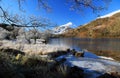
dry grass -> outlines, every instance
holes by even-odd
[[[16,57],[8,54],[5,53],[7,52],[0,52],[0,78],[72,78],[70,77],[75,78],[83,78],[82,72],[81,70],[78,72],[79,69],[77,69],[76,73],[74,73],[76,69],[72,68],[71,70],[71,68],[64,65],[60,65],[63,63],[59,63],[59,64],[53,60],[47,59],[49,58],[44,58],[37,55],[36,56],[24,55],[26,56],[21,55],[20,57],[16,59],[17,55]],[[78,74],[82,73],[81,74],[81,75]]]

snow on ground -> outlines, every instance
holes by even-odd
[[[97,58],[108,60],[115,60],[113,58],[109,57],[101,56],[97,56],[97,55],[90,52],[85,52],[84,55],[84,57],[90,58],[99,59]]]
[[[99,57],[99,58],[109,60],[114,60],[114,59],[110,57],[100,56]]]
[[[114,61],[102,59],[99,58],[101,57],[94,55],[96,54],[93,54],[89,52],[85,52],[85,57],[76,57],[71,54],[68,55],[64,55],[57,58],[57,60],[62,59],[60,58],[65,58],[68,60],[64,63],[67,65],[73,67],[71,66],[76,66],[81,68],[84,69],[84,73],[86,74],[85,78],[95,78],[107,72],[113,72],[117,71],[120,72],[120,63]]]
[[[118,63],[111,61],[98,59],[90,58],[77,58],[73,56],[67,56],[66,59],[67,59],[66,64],[67,64],[71,66],[76,66],[81,68],[84,69],[84,73],[88,74],[86,76],[86,78],[90,77],[88,78],[95,78],[106,72],[111,72],[120,71],[120,63]]]

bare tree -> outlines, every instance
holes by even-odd
[[[90,9],[91,10],[95,13],[96,12],[103,11],[101,10],[107,9],[108,6],[112,0],[67,0],[68,3],[71,4],[70,7],[71,10],[82,11],[86,9]]]
[[[46,26],[46,23],[42,23],[39,21],[36,22],[36,19],[31,18],[29,22],[27,20],[28,24],[26,23],[27,24],[18,24],[18,22],[21,23],[20,22],[17,15],[13,16],[9,15],[9,13],[2,8],[4,7],[0,5],[0,9],[1,13],[0,17],[3,18],[4,18],[4,22],[2,23],[0,23],[0,27],[1,27],[9,31],[13,30],[15,26],[16,27],[41,27]],[[93,12],[97,12],[102,10],[106,8],[111,1],[112,0],[65,0],[69,3],[67,4],[70,4],[70,8],[73,10],[82,11],[80,10],[88,9],[88,8],[92,10]],[[48,4],[48,0],[37,0],[38,2],[38,6],[47,10],[48,11],[51,9]],[[22,8],[22,4],[27,0],[16,0],[18,3],[20,9]],[[4,0],[0,0],[0,2],[2,1]],[[32,24],[31,22],[32,20]],[[7,25],[6,23],[7,21]],[[38,21],[38,18],[37,19]]]
[[[20,42],[25,43],[30,43],[30,40],[31,34],[27,33],[25,29],[26,28],[22,28],[22,26],[18,32],[17,41],[18,42],[22,43]]]
[[[26,29],[24,28],[22,28],[18,31],[19,33],[17,37],[17,41],[19,42],[30,43],[28,44],[32,43],[36,44],[36,40],[42,38],[43,34],[43,33],[38,30],[37,28],[31,29],[26,31]]]
[[[41,38],[41,34],[42,35],[37,28],[36,29],[35,27],[28,32],[31,33],[31,38],[29,38],[34,40],[34,44],[36,44],[36,40]]]
[[[72,10],[76,10],[80,11],[81,9],[90,8],[92,10],[94,11],[92,12],[99,11],[100,11],[108,7],[109,3],[113,0],[65,0],[69,5],[70,3],[70,7]],[[50,10],[51,9],[49,5],[48,4],[48,0],[37,0],[38,2],[38,6],[43,8],[47,10]],[[23,2],[27,1],[25,0],[18,0],[19,7],[21,7],[22,3]]]
[[[10,37],[9,38],[10,32],[7,31],[2,28],[0,28],[0,40],[9,39]]]
[[[33,16],[28,16],[28,17],[17,15],[19,14],[9,15],[9,14],[6,10],[5,12],[5,16],[0,16],[1,18],[1,20],[3,20],[1,24],[0,22],[0,27],[1,27],[9,31],[13,31],[14,29],[14,27],[28,27],[26,28],[36,27],[47,28],[45,27],[49,26],[53,24],[50,22],[51,21],[46,18],[44,18],[39,16],[35,16],[31,15]]]
[[[2,8],[4,7],[0,5],[0,14],[1,12],[0,17],[2,21],[2,23],[0,23],[0,27],[1,27],[9,31],[15,30],[14,29],[14,27],[37,27],[46,28],[44,27],[50,25],[49,21],[48,20],[48,19],[43,18],[36,16],[32,16],[26,17],[26,20],[25,17],[18,15],[19,14],[14,15],[10,15],[10,13],[6,10]],[[51,8],[49,7],[48,6],[45,0],[38,0],[38,5],[39,5],[43,8],[47,9],[48,10]],[[23,1],[24,2],[26,1],[24,0],[17,0],[18,2],[19,8],[21,9]],[[4,0],[0,0],[0,2],[2,1]]]

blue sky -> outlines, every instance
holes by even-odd
[[[73,27],[77,27],[77,26],[85,24],[97,18],[97,15],[88,10],[87,10],[84,12],[79,13],[75,11],[70,11],[70,9],[69,5],[65,3],[65,0],[47,0],[50,2],[48,2],[50,6],[52,9],[52,11],[51,12],[47,12],[43,9],[38,9],[37,4],[37,0],[26,0],[26,2],[22,5],[24,8],[25,12],[21,12],[19,9],[16,1],[13,2],[13,0],[3,0],[2,5],[4,5],[4,8],[8,9],[11,13],[17,13],[22,14],[20,13],[27,15],[32,15],[41,16],[47,18],[51,20],[51,22],[55,23],[59,25],[65,24],[69,22],[72,22],[73,23]],[[109,6],[107,10],[102,11],[100,14],[101,16],[109,13],[120,9],[120,0],[112,0],[112,1]]]

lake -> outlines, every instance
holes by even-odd
[[[105,38],[96,39],[88,38],[52,38],[49,40],[49,44],[57,45],[61,46],[65,45],[63,46],[67,46],[73,49],[73,48],[78,50],[85,49],[94,51],[95,50],[110,51],[120,52],[120,39],[116,39],[112,38],[113,39]]]

